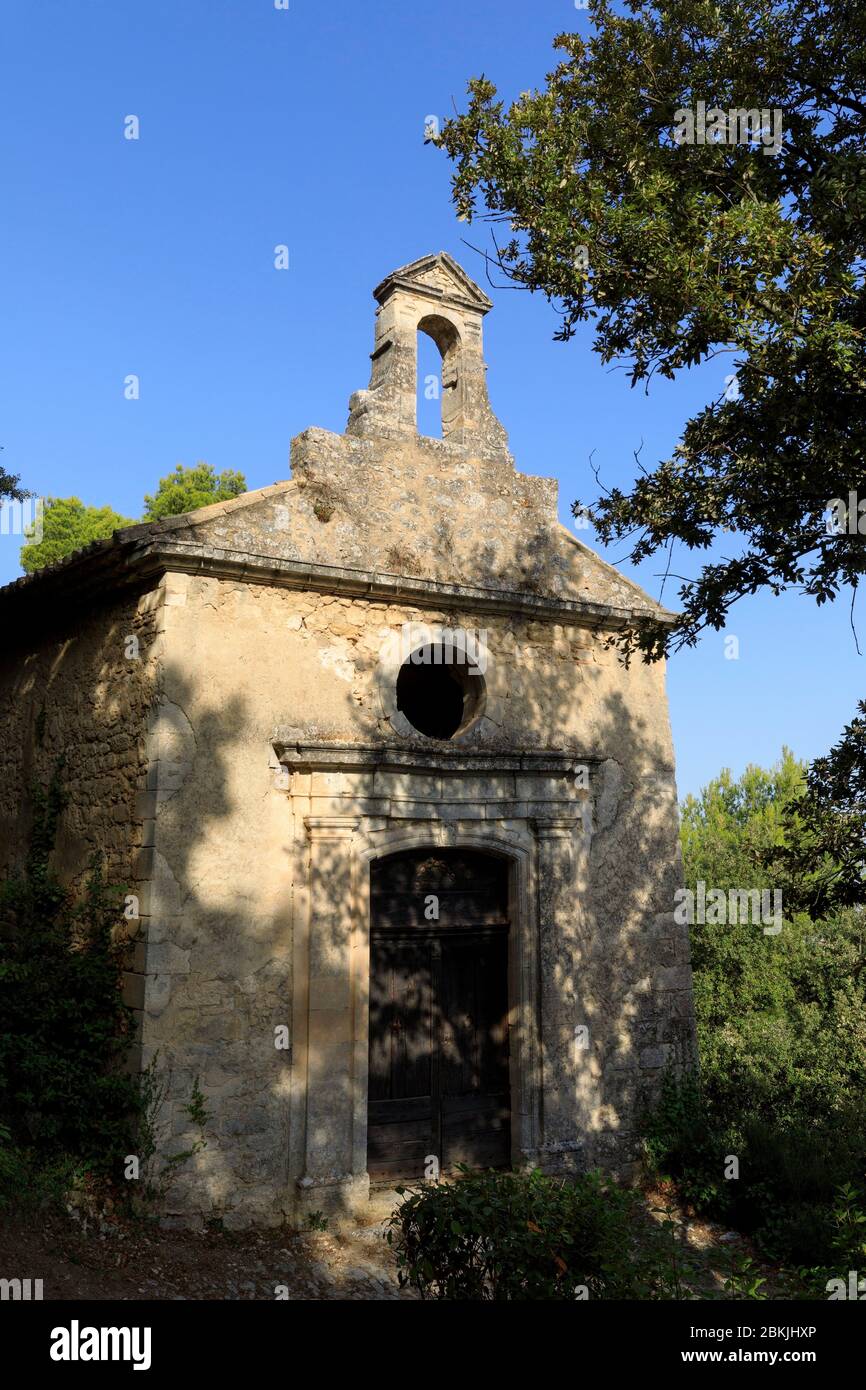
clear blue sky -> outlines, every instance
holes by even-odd
[[[368,383],[374,286],[387,271],[430,251],[446,249],[483,283],[483,263],[462,239],[488,246],[486,229],[457,223],[449,201],[449,161],[423,140],[425,118],[460,106],[468,77],[484,72],[508,98],[541,81],[553,62],[550,42],[557,31],[588,26],[588,16],[565,0],[439,0],[433,5],[394,0],[291,0],[288,12],[261,0],[5,0],[2,52],[3,311],[0,428],[3,465],[41,495],[69,495],[137,517],[145,495],[178,462],[242,469],[251,489],[286,477],[289,439],[310,424],[343,431],[350,392]],[[723,633],[671,661],[669,681],[680,792],[695,791],[722,767],[772,762],[785,744],[808,759],[833,742],[864,692],[864,659],[855,654],[846,601],[819,611],[808,599],[744,599],[727,629],[741,640],[739,661],[725,660]],[[592,451],[606,483],[629,484],[641,439],[645,464],[668,455],[688,414],[722,389],[728,358],[643,395],[592,356],[588,332],[566,345],[554,343],[555,315],[542,300],[503,287],[485,324],[491,396],[521,470],[559,478],[564,522],[572,499],[596,495],[587,459]],[[18,574],[17,542],[0,536],[0,583]],[[140,376],[141,400],[124,400],[123,381],[130,372]],[[660,564],[652,561],[638,578],[657,595]],[[289,246],[290,270],[273,269],[273,247]],[[140,140],[123,139],[124,117],[140,118]],[[696,562],[683,553],[673,567],[692,572]],[[866,607],[860,617],[866,651]]]

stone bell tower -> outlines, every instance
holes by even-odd
[[[490,408],[482,346],[482,320],[493,304],[447,252],[424,257],[389,274],[373,291],[378,305],[369,389],[356,392],[351,399],[347,434],[360,436],[395,437],[414,432],[416,425],[417,330],[425,333],[436,343],[442,358],[442,439],[480,457],[500,457],[507,452],[507,434]]]

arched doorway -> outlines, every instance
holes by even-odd
[[[510,1161],[510,1102],[508,1012],[508,863],[503,857],[478,851],[443,848],[402,852],[374,861],[371,866],[371,937],[368,1110],[368,1170],[371,1180],[419,1179],[430,1175],[432,1157],[444,1174],[459,1164],[504,1168]]]

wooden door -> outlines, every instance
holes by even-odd
[[[479,876],[479,857],[442,851],[433,860],[428,856],[395,856],[374,878],[371,942],[368,1170],[372,1179],[422,1179],[430,1156],[436,1157],[444,1173],[463,1161],[471,1166],[500,1167],[509,1163],[510,1109],[508,1069],[507,922],[502,920],[507,900],[503,867],[486,865]],[[439,905],[438,919],[429,921],[422,909],[434,893]]]
[[[483,1167],[506,1166],[509,1156],[509,1097],[507,1007],[507,933],[493,928],[489,933],[471,932],[444,935],[441,941],[439,1064],[443,1172],[460,1162]]]

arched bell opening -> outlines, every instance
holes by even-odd
[[[441,423],[441,438],[446,439],[463,426],[463,384],[461,366],[462,346],[459,332],[452,322],[440,315],[425,315],[417,323],[419,346],[423,335],[435,344],[440,356],[440,371],[437,379],[435,372],[430,371],[427,356],[420,345],[417,355],[418,365],[416,403],[416,416],[419,433],[427,434],[428,430],[419,428],[422,423],[429,427],[431,420],[430,402],[438,399],[439,405],[438,418]]]

